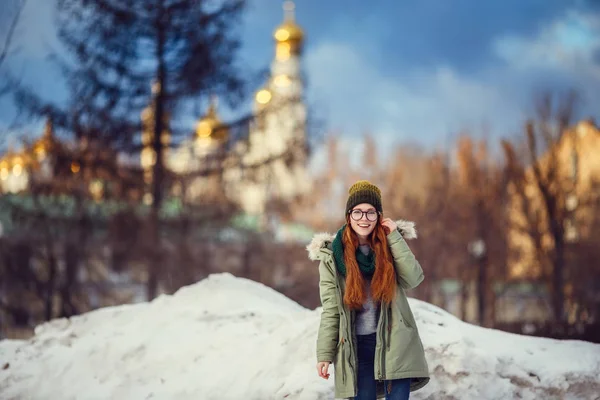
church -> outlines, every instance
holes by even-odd
[[[199,199],[206,201],[223,195],[236,204],[246,213],[252,215],[262,215],[269,201],[278,200],[286,202],[311,190],[310,178],[307,172],[307,141],[306,128],[307,112],[303,97],[301,58],[304,41],[304,32],[295,20],[293,1],[287,1],[284,5],[284,21],[274,30],[275,55],[270,68],[270,75],[263,87],[254,94],[253,116],[248,120],[247,132],[240,137],[234,137],[218,115],[217,100],[213,97],[206,113],[197,123],[194,134],[169,150],[165,155],[165,166],[177,176],[188,178],[173,187],[174,192],[192,203]],[[152,105],[142,112],[143,127],[147,127],[142,134],[143,149],[140,156],[140,164],[147,182],[151,181],[152,168],[155,162],[151,146],[152,136]],[[164,132],[163,143],[167,145],[170,141],[168,132]],[[149,204],[152,200],[150,193],[145,193],[145,202]]]
[[[241,135],[232,125],[222,121],[218,113],[217,99],[213,97],[204,115],[190,129],[193,133],[176,144],[171,144],[170,132],[164,131],[161,139],[166,148],[163,160],[171,180],[168,196],[180,197],[190,204],[225,197],[248,215],[262,215],[271,201],[290,201],[311,191],[311,181],[307,169],[307,111],[303,96],[301,59],[305,36],[303,29],[295,22],[294,2],[285,1],[283,22],[274,29],[275,54],[270,66],[270,74],[264,85],[254,94],[252,115],[244,119]],[[0,193],[26,193],[30,185],[42,178],[47,181],[56,178],[68,179],[69,172],[74,176],[80,172],[81,165],[75,158],[67,165],[58,166],[53,151],[61,148],[61,153],[75,153],[81,147],[81,143],[63,143],[54,135],[52,121],[47,121],[43,137],[17,152],[10,150],[0,160]],[[129,170],[128,177],[139,179],[141,188],[140,199],[146,204],[153,203],[149,187],[152,180],[152,168],[156,160],[151,144],[153,132],[151,124],[154,104],[150,103],[141,113],[141,151],[134,157],[117,155],[119,168]],[[101,202],[109,183],[95,176],[89,183],[90,196]]]

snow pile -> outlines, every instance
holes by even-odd
[[[0,349],[0,399],[131,399],[209,399],[224,400],[255,399],[333,399],[333,379],[326,381],[316,377],[315,345],[320,310],[307,310],[277,292],[260,284],[226,274],[216,274],[198,283],[181,289],[174,296],[162,296],[149,303],[106,308],[66,320],[56,320],[38,327],[33,338],[26,341],[1,341]],[[410,299],[426,348],[432,379],[426,387],[412,394],[411,399],[592,399],[600,393],[600,345],[574,341],[559,341],[514,335],[465,324],[439,308],[417,300]]]

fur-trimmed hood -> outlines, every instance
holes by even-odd
[[[308,253],[309,259],[314,261],[319,259],[319,250],[327,245],[327,243],[331,243],[335,237],[335,235],[328,233],[316,233],[311,241],[306,247]],[[397,220],[396,223],[400,232],[404,239],[417,239],[417,232],[415,227],[415,223],[411,221],[401,220]]]

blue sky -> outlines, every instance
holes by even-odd
[[[540,90],[571,87],[579,90],[583,100],[579,115],[600,117],[600,10],[596,0],[512,0],[496,1],[466,0],[384,0],[369,2],[354,0],[301,0],[296,2],[297,22],[304,27],[307,37],[304,56],[304,65],[308,79],[307,99],[316,115],[326,123],[327,130],[350,138],[369,132],[377,137],[382,145],[408,141],[432,148],[447,146],[459,131],[468,130],[478,135],[487,130],[493,137],[512,135],[531,111],[533,94]],[[53,0],[29,0],[17,33],[18,53],[9,60],[8,68],[46,96],[64,97],[64,89],[59,76],[46,59],[50,47],[56,46],[52,16]],[[272,34],[274,27],[282,21],[282,2],[270,0],[250,0],[241,30],[244,39],[239,63],[254,72],[269,65],[274,53]],[[6,129],[15,116],[8,98],[0,101],[0,128]],[[224,113],[229,116],[245,112],[241,109]]]

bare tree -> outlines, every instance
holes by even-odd
[[[11,54],[14,49],[14,35],[26,2],[26,0],[9,0],[4,5],[6,14],[0,16],[0,24],[6,28],[1,30],[0,33],[3,37],[0,41],[0,71],[3,68],[7,57]],[[10,85],[8,77],[8,73],[3,73],[4,77],[0,76],[3,83],[0,83],[0,96],[5,94],[10,90]]]
[[[419,149],[402,146],[390,159],[390,164],[385,168],[383,177],[385,212],[392,217],[414,220],[421,239],[410,243],[425,269],[428,277],[415,293],[430,302],[435,302],[436,286],[442,279],[458,278],[460,260],[456,257],[457,253],[458,240],[461,236],[458,232],[461,226],[457,221],[459,208],[457,201],[453,173],[450,167],[448,154],[442,153],[428,154]],[[433,247],[437,251],[429,251]]]
[[[484,140],[476,142],[469,137],[465,136],[459,139],[457,150],[460,192],[466,212],[462,224],[469,228],[465,241],[468,245],[468,250],[476,266],[475,276],[478,306],[477,312],[480,325],[487,326],[493,324],[495,307],[492,286],[493,281],[497,279],[504,279],[506,275],[505,266],[506,245],[504,239],[506,232],[504,219],[505,213],[504,207],[505,189],[502,167],[493,159]]]
[[[513,193],[513,201],[519,209],[520,218],[511,225],[511,229],[524,235],[531,245],[529,251],[535,252],[534,262],[539,268],[539,277],[549,283],[552,290],[552,304],[554,319],[558,322],[564,321],[564,291],[566,260],[565,256],[567,240],[565,233],[569,211],[567,204],[567,198],[575,183],[572,176],[565,173],[564,163],[561,159],[567,129],[572,121],[577,99],[574,91],[561,95],[546,93],[539,97],[536,103],[536,116],[525,123],[523,134],[525,139],[517,145],[504,140],[503,147],[506,155],[508,175]]]
[[[84,0],[58,0],[58,37],[74,62],[54,56],[68,81],[71,98],[67,108],[45,102],[30,89],[22,88],[16,94],[17,103],[33,114],[51,114],[57,126],[75,134],[78,138],[105,140],[121,151],[131,153],[140,152],[140,146],[137,141],[141,128],[138,115],[149,102],[153,111],[142,120],[149,135],[144,144],[152,151],[152,169],[149,191],[152,197],[152,204],[148,219],[148,240],[153,243],[148,261],[148,299],[157,295],[160,270],[160,229],[159,214],[163,204],[170,176],[165,164],[165,155],[170,144],[165,136],[186,132],[171,122],[173,115],[192,99],[212,93],[219,94],[232,102],[242,96],[243,84],[236,60],[239,38],[235,26],[245,6],[244,0],[227,0],[214,6],[194,0],[173,1],[167,0],[132,0],[125,2],[113,0],[94,1]]]

